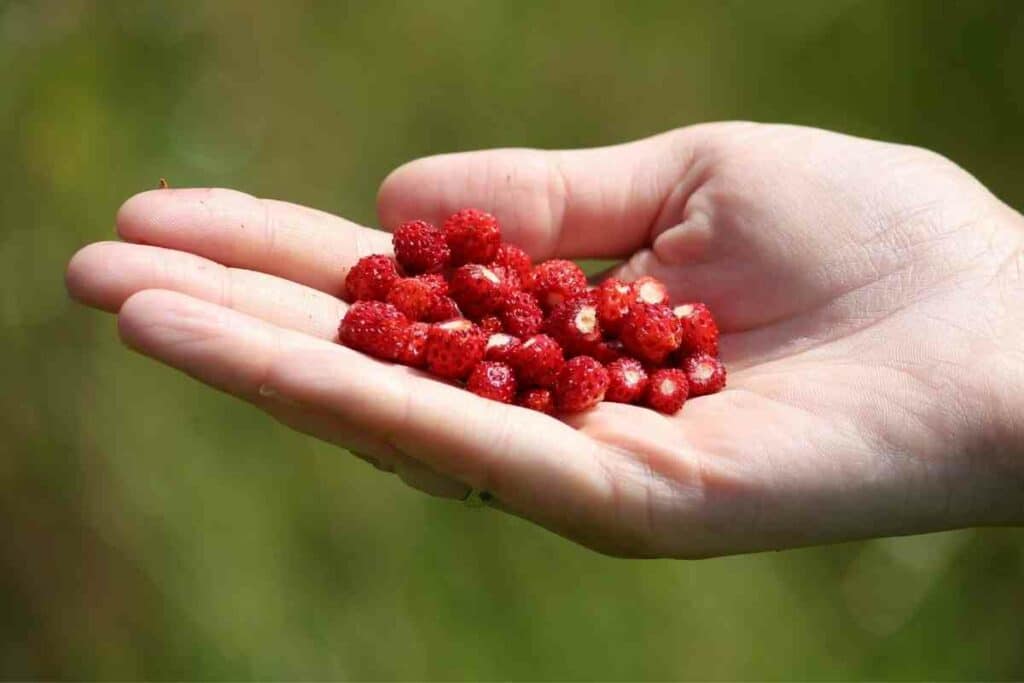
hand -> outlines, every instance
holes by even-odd
[[[69,292],[80,301],[119,314],[119,330],[127,345],[259,406],[292,427],[355,450],[414,485],[439,495],[464,496],[468,486],[492,492],[501,507],[603,552],[634,556],[696,557],[1024,520],[1024,220],[965,172],[934,153],[803,128],[733,123],[694,126],[626,145],[585,151],[500,150],[433,157],[403,166],[386,179],[379,196],[380,219],[388,229],[409,218],[437,220],[466,205],[492,211],[502,220],[506,237],[538,258],[623,258],[618,275],[631,279],[649,273],[668,282],[674,300],[704,299],[718,316],[730,381],[726,392],[693,400],[674,419],[637,407],[608,403],[562,421],[516,407],[490,402],[406,368],[380,363],[333,342],[346,305],[337,299],[347,268],[363,255],[390,251],[389,236],[314,210],[224,190],[156,190],[130,198],[117,215],[121,242],[93,243],[74,256],[67,273]]]

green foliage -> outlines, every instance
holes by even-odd
[[[86,241],[111,238],[114,213],[121,200],[167,176],[173,185],[221,185],[305,203],[373,225],[375,187],[388,170],[410,158],[438,152],[496,146],[572,147],[614,143],[703,119],[738,118],[803,123],[931,147],[959,161],[1011,204],[1023,206],[1024,6],[1018,2],[519,2],[59,2],[0,1],[0,419],[5,445],[0,461],[0,676],[7,678],[418,679],[1018,678],[1024,675],[1024,535],[1019,531],[973,531],[696,562],[628,562],[601,557],[510,517],[424,497],[340,451],[290,432],[255,411],[123,350],[110,318],[69,304],[60,279],[65,260]]]

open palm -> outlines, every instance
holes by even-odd
[[[119,329],[128,345],[252,403],[293,427],[346,447],[430,493],[461,498],[469,486],[493,493],[499,506],[601,551],[622,555],[694,557],[1024,519],[1019,441],[1024,403],[1012,388],[1024,385],[1024,255],[1022,219],[954,164],[929,152],[803,128],[735,123],[689,127],[627,145],[584,151],[499,150],[428,158],[403,167],[386,179],[379,197],[380,222],[389,229],[412,217],[437,221],[465,205],[488,210],[502,219],[505,237],[538,258],[618,258],[621,277],[657,276],[668,283],[673,300],[704,299],[717,314],[730,375],[726,392],[693,400],[675,417],[611,402],[563,420],[486,400],[403,367],[384,364],[333,343],[346,305],[337,298],[348,268],[361,256],[390,251],[390,236],[311,209],[215,189],[157,190],[129,199],[117,217],[122,242],[100,242],[80,250],[68,267],[69,290],[80,301],[119,314]]]

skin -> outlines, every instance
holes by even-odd
[[[118,314],[120,337],[132,348],[258,406],[289,426],[350,449],[426,492],[459,499],[471,487],[492,492],[499,507],[604,553],[627,556],[701,557],[980,525],[1024,523],[1024,219],[958,166],[933,152],[805,128],[744,123],[715,123],[685,128],[629,144],[582,151],[495,150],[433,157],[406,164],[387,177],[379,193],[379,219],[387,230],[412,217],[437,221],[467,205],[491,211],[502,219],[505,238],[526,248],[534,258],[610,258],[624,261],[615,274],[628,280],[650,274],[667,282],[673,301],[704,300],[717,315],[730,379],[723,393],[694,400],[671,419],[643,408],[609,403],[563,420],[482,399],[406,368],[381,363],[333,343],[346,305],[337,298],[348,268],[361,256],[390,251],[390,236],[314,210],[221,189],[157,190],[134,196],[117,213],[120,241],[90,244],[75,255],[66,272],[69,291],[79,302]]]

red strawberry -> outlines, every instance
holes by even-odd
[[[424,322],[414,322],[407,329],[405,343],[398,356],[398,362],[412,367],[423,368],[426,363],[426,348],[430,325]]]
[[[558,376],[555,388],[555,400],[558,411],[566,413],[572,413],[584,411],[596,405],[604,399],[610,381],[608,373],[598,361],[588,356],[578,356],[567,361]]]
[[[339,327],[339,340],[343,344],[377,358],[388,360],[394,360],[399,357],[405,345],[409,320],[391,304],[375,301],[359,301],[350,306]]]
[[[533,336],[526,340],[513,351],[511,355],[512,364],[521,383],[528,386],[533,385],[544,387],[553,386],[565,362],[563,351],[556,341],[547,335],[540,334]]]
[[[689,392],[691,396],[699,396],[716,393],[726,385],[726,369],[723,363],[718,358],[702,352],[698,352],[686,358],[683,363],[683,368],[689,383]]]
[[[679,347],[682,336],[679,320],[667,306],[654,304],[635,304],[630,310],[623,321],[620,338],[626,350],[641,360],[655,365],[663,363],[667,355]]]
[[[502,333],[497,333],[490,336],[485,347],[485,359],[489,361],[495,361],[510,364],[512,364],[511,358],[514,351],[522,343],[519,339],[513,336]]]
[[[394,260],[384,255],[372,255],[360,259],[351,269],[347,275],[345,282],[346,300],[350,302],[368,300],[383,301],[388,293],[391,287],[400,277]]]
[[[517,383],[515,375],[511,367],[504,363],[488,361],[481,361],[475,365],[468,378],[466,388],[473,393],[489,399],[505,403],[512,403],[516,394]]]
[[[522,290],[522,282],[519,274],[516,270],[492,263],[488,268],[501,278],[506,285],[507,290],[509,294]]]
[[[648,276],[644,276],[631,283],[630,287],[634,302],[639,303],[668,305],[669,299],[666,285],[658,279]]]
[[[424,274],[415,276],[415,279],[426,284],[437,297],[448,296],[449,291],[448,282],[442,274],[438,273]]]
[[[503,328],[509,333],[522,338],[531,336],[539,332],[543,319],[543,313],[532,295],[526,292],[516,292],[509,295],[502,305],[499,313],[503,323]]]
[[[601,341],[595,345],[592,351],[592,356],[603,364],[607,365],[617,360],[625,355],[625,350],[621,341],[617,339],[608,339]]]
[[[502,243],[499,247],[493,262],[491,266],[499,266],[517,274],[522,287],[527,288],[533,265],[529,256],[525,251],[514,245],[506,243]]]
[[[496,334],[502,332],[503,328],[501,320],[495,316],[485,316],[479,321],[479,325],[484,332],[488,335]]]
[[[395,282],[388,293],[386,300],[393,305],[411,320],[424,320],[437,303],[440,297],[436,292],[440,289],[436,284],[420,276],[413,278],[403,278]]]
[[[520,394],[517,400],[518,405],[546,414],[550,415],[554,413],[554,399],[551,390],[543,388],[531,388]]]
[[[536,265],[531,274],[530,290],[534,295],[542,308],[548,310],[565,301],[580,297],[587,293],[587,282],[585,274],[579,266],[572,261],[564,260],[551,260]]]
[[[458,268],[452,273],[449,283],[449,293],[465,314],[471,318],[480,318],[497,312],[501,305],[509,296],[509,285],[501,276],[485,266],[477,264],[467,264]]]
[[[689,303],[676,306],[673,310],[674,315],[681,321],[682,339],[681,347],[686,354],[701,352],[714,356],[718,356],[718,345],[719,331],[716,323],[708,307],[702,303]]]
[[[424,320],[431,322],[440,322],[463,317],[459,309],[454,300],[447,296],[439,296],[424,317]]]
[[[644,395],[648,385],[648,376],[641,363],[633,358],[625,357],[617,360],[606,366],[609,375],[610,383],[605,396],[605,400],[622,403],[637,403]]]
[[[463,379],[483,357],[487,337],[478,327],[468,320],[456,319],[432,325],[428,333],[426,356],[426,366],[432,374],[449,379]]]
[[[408,273],[433,273],[445,269],[450,259],[451,253],[443,232],[430,223],[420,220],[416,220],[401,224],[394,233],[392,240],[396,259]]]
[[[495,217],[485,212],[470,208],[461,210],[448,218],[443,227],[445,238],[451,251],[451,262],[454,267],[469,263],[484,264],[492,262],[497,254],[501,241],[500,225]]]
[[[665,368],[656,371],[650,376],[645,403],[648,407],[669,415],[674,414],[680,410],[687,399],[689,388],[685,373],[681,369]]]
[[[603,329],[612,334],[618,334],[621,328],[622,322],[628,312],[634,300],[634,295],[630,286],[617,278],[608,278],[601,283],[596,292],[598,318]]]
[[[584,297],[563,302],[553,308],[544,326],[544,331],[558,342],[569,356],[579,355],[591,353],[594,346],[601,341],[601,330],[597,316],[596,306],[590,298]]]

